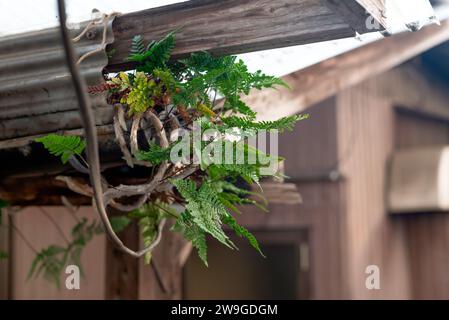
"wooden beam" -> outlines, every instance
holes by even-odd
[[[332,10],[341,15],[346,22],[352,27],[354,31],[359,33],[359,34],[371,31],[381,31],[385,29],[382,26],[381,21],[373,17],[374,19],[373,21],[369,12],[364,4],[365,0],[355,1],[325,0],[325,2]]]
[[[41,205],[62,205],[61,195],[68,199],[72,204],[78,206],[87,205],[91,205],[91,198],[86,196],[80,195],[69,190],[64,182],[55,179],[59,172],[64,172],[64,168],[59,167],[59,171],[42,175],[38,175],[35,168],[32,175],[11,176],[0,179],[0,199],[7,201],[11,204],[20,206]],[[268,181],[262,181],[261,186],[264,191],[263,195],[269,202],[295,205],[299,204],[303,201],[294,184],[284,183],[279,183]],[[129,179],[120,181],[121,183],[132,184],[143,183],[145,180],[144,176],[138,179],[134,177],[130,177]],[[75,181],[82,184],[89,184],[87,177],[74,177]],[[260,192],[258,188],[253,191]]]
[[[386,12],[387,14],[386,0],[355,0],[359,5],[363,7],[366,12],[367,12],[378,22],[386,29],[389,27]]]
[[[303,111],[310,106],[324,100],[340,91],[393,68],[422,53],[444,42],[449,40],[449,21],[445,21],[439,26],[434,25],[426,27],[415,33],[405,32],[391,37],[385,38],[335,57],[309,67],[284,77],[285,81],[291,86],[292,90],[282,89],[274,91],[267,90],[259,92],[253,92],[245,101],[257,110],[261,120],[268,120],[298,113]],[[272,106],[276,106],[275,113]]]
[[[338,13],[333,11],[322,0],[284,0],[280,1],[262,0],[192,0],[187,2],[136,12],[117,17],[113,25],[115,41],[110,47],[115,52],[110,60],[108,70],[115,70],[123,68],[123,62],[129,51],[132,38],[136,35],[142,35],[145,40],[149,41],[161,38],[170,31],[180,28],[177,34],[174,58],[184,56],[192,52],[206,50],[216,55],[231,54],[296,45],[355,36],[354,29]],[[373,31],[364,28],[360,21],[357,24],[357,32],[362,33]],[[361,13],[359,5],[356,13]]]

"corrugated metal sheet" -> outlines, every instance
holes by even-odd
[[[56,131],[61,128],[70,129],[80,128],[81,125],[76,97],[66,63],[59,28],[53,28],[40,31],[0,38],[0,141],[8,139],[51,132]],[[88,85],[96,85],[103,82],[102,71],[108,62],[107,53],[103,50],[81,62],[81,72]],[[75,46],[77,52],[80,56],[101,47],[103,32],[103,25],[98,25],[85,35]],[[98,124],[110,123],[112,118],[112,108],[106,104],[105,94],[91,95]],[[107,43],[113,42],[112,22],[109,22]],[[86,25],[82,25],[81,30],[73,30],[73,37],[80,33]]]

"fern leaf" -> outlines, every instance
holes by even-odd
[[[143,71],[147,73],[152,73],[154,69],[160,68],[164,68],[169,60],[173,49],[175,44],[175,30],[166,35],[164,38],[149,45],[146,51],[142,53],[140,50],[141,49],[140,45],[136,48],[140,51],[138,53],[134,53],[129,56],[127,60],[130,61],[138,62],[137,71]]]
[[[141,151],[141,150],[136,154],[136,158],[139,160],[143,161],[147,161],[154,165],[158,165],[164,161],[169,160],[170,156],[171,148],[165,148],[165,149],[156,144],[151,144],[149,150],[147,151]]]
[[[2,209],[6,208],[8,205],[9,204],[5,201],[0,199],[0,226],[2,226],[3,220],[3,213]]]
[[[65,136],[53,134],[48,135],[34,140],[43,144],[44,146],[52,155],[60,157],[63,164],[67,163],[70,157],[74,155],[81,155],[85,148],[86,144],[84,140],[77,136]]]
[[[228,214],[227,216],[223,217],[223,222],[229,226],[238,236],[246,238],[252,247],[256,249],[264,258],[265,256],[261,250],[260,246],[257,240],[254,235],[250,233],[247,229],[239,225],[235,219],[235,218]]]
[[[279,130],[281,133],[285,130],[293,131],[294,126],[298,121],[310,118],[308,113],[303,115],[295,115],[281,118],[277,120],[273,121],[265,121],[257,122],[252,118],[248,117],[244,117],[232,116],[222,118],[223,123],[230,128],[235,127],[239,128],[246,131],[251,129],[260,130]]]
[[[140,54],[140,55],[145,53],[145,47],[142,36],[141,35],[137,35],[133,37],[131,45],[130,53],[131,57],[133,55]]]
[[[8,253],[4,252],[5,251],[0,251],[0,261],[7,259],[8,259],[9,256]]]
[[[150,246],[156,238],[158,233],[159,223],[161,222],[162,218],[166,216],[167,212],[174,214],[172,208],[167,204],[163,202],[156,200],[158,201],[148,203],[140,208],[129,213],[130,217],[138,218],[143,242],[146,247]],[[147,252],[144,257],[145,264],[149,264],[151,262],[152,252]]]
[[[211,235],[220,242],[230,248],[235,248],[235,246],[229,238],[224,232],[221,226],[221,217],[227,213],[225,208],[212,188],[206,183],[205,183],[197,190],[194,182],[190,180],[173,180],[172,182],[183,197],[187,201],[186,208],[191,216],[193,222],[202,230]]]
[[[123,215],[119,216],[115,216],[110,218],[110,222],[113,230],[114,230],[114,232],[118,233],[124,230],[131,222],[131,220],[126,216]]]
[[[200,229],[197,225],[191,223],[192,218],[189,212],[186,209],[176,221],[171,230],[176,232],[180,232],[186,240],[191,241],[192,245],[197,249],[198,255],[206,266],[208,266],[207,257],[207,249],[206,236],[204,231]]]

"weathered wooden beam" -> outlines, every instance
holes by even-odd
[[[108,70],[115,70],[123,68],[123,62],[129,51],[132,38],[140,34],[147,41],[159,39],[172,30],[178,29],[174,57],[184,56],[192,52],[206,50],[214,54],[231,54],[303,44],[341,38],[351,37],[355,35],[354,28],[340,14],[326,5],[325,1],[319,0],[284,0],[280,1],[260,0],[192,0],[187,2],[136,12],[117,17],[113,24],[115,40],[109,49],[115,52],[109,62]],[[363,9],[354,0],[344,2],[353,2],[352,7],[359,17],[353,16],[352,23],[358,18],[364,19]],[[357,32],[362,33],[373,31],[363,27],[363,21],[357,21]]]
[[[387,38],[382,39],[372,43],[319,63],[284,77],[285,81],[290,85],[292,89],[280,89],[276,91],[268,91],[254,92],[245,100],[257,110],[260,119],[266,120],[298,113],[303,111],[310,106],[336,94],[340,91],[384,72],[399,65],[429,49],[449,40],[449,21],[445,21],[439,26],[433,25],[424,28],[420,31],[414,33],[406,32]],[[273,109],[274,104],[276,108],[274,113]]]
[[[384,30],[383,26],[377,16],[372,21],[371,16],[363,2],[365,0],[357,1],[326,0],[324,1],[332,10],[341,15],[344,20],[353,28],[355,32],[364,33],[368,30],[373,31],[380,31]]]
[[[11,204],[22,206],[37,205],[62,205],[61,195],[65,197],[74,205],[80,206],[83,205],[91,205],[92,201],[90,197],[80,195],[68,189],[66,183],[60,180],[55,179],[57,174],[53,173],[39,175],[35,173],[32,175],[12,176],[0,179],[0,199],[4,200]],[[268,202],[277,203],[282,203],[288,205],[297,205],[301,203],[302,199],[294,184],[284,183],[279,183],[266,181],[261,183],[263,194]],[[146,181],[145,177],[135,178],[137,177],[124,177],[124,180],[112,182],[132,184],[142,183]],[[82,184],[89,184],[87,177],[73,177],[76,181]],[[60,167],[59,172],[64,171]],[[261,192],[258,188],[255,192]]]
[[[113,55],[109,62],[108,71],[127,67],[123,61],[128,54],[133,37],[140,34],[148,41],[161,38],[172,30],[178,29],[174,58],[197,51],[206,50],[216,54],[223,54],[245,52],[354,36],[355,32],[351,25],[337,12],[327,6],[324,0],[284,0],[280,1],[256,0],[225,0],[221,1],[203,0],[194,0],[177,4],[123,15],[112,21],[107,33],[108,50]],[[0,39],[0,53],[1,57],[0,70],[5,76],[0,84],[0,118],[2,122],[0,129],[0,149],[4,149],[3,142],[7,139],[12,139],[62,130],[77,129],[81,126],[76,100],[71,88],[70,78],[65,69],[62,50],[59,46],[58,29],[53,28],[47,30],[8,37]],[[101,71],[108,62],[106,54],[98,54],[94,60],[89,59],[82,65],[88,84],[97,84],[102,81]],[[96,107],[95,116],[98,125],[106,125],[112,122],[113,109],[105,105],[104,96],[96,95],[93,103]],[[90,36],[77,43],[79,55],[90,51],[93,47],[100,48],[102,30],[100,26],[90,31]],[[36,55],[36,51],[47,53]],[[370,30],[357,30],[363,33]]]
[[[387,12],[386,0],[355,0],[358,4],[364,8],[370,15],[374,17],[376,21],[377,21],[386,29],[388,29],[389,25],[388,24],[386,12]],[[418,0],[421,1],[423,0]]]

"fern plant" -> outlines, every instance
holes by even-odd
[[[169,60],[170,56],[175,44],[175,30],[164,37],[164,38],[158,41],[154,41],[150,43],[146,46],[146,50],[143,50],[145,47],[143,40],[141,36],[135,36],[133,39],[129,57],[126,59],[129,61],[136,62],[138,63],[137,70],[142,71],[149,73],[153,72],[156,68],[164,68]]]
[[[81,155],[85,148],[86,144],[84,140],[77,136],[67,136],[52,134],[51,134],[38,138],[34,141],[42,143],[49,153],[53,155],[61,158],[62,163],[67,163],[71,156],[77,155]]]
[[[171,141],[168,147],[159,145],[161,138],[153,127],[146,132],[148,140],[145,146],[140,145],[135,133],[129,135],[132,154],[126,148],[126,141],[121,143],[121,148],[128,155],[127,163],[145,164],[154,168],[164,163],[169,168],[161,181],[155,181],[162,189],[149,196],[147,202],[138,210],[134,210],[116,222],[124,229],[132,219],[138,220],[144,245],[148,247],[156,240],[161,222],[168,217],[175,220],[171,230],[180,233],[193,244],[203,262],[207,265],[207,237],[211,237],[231,249],[237,248],[223,227],[228,226],[237,236],[247,239],[248,243],[263,255],[261,247],[255,237],[246,229],[238,223],[234,215],[239,212],[242,205],[255,205],[266,211],[266,201],[262,195],[249,190],[250,185],[260,185],[260,180],[268,176],[277,177],[278,172],[267,170],[269,165],[261,159],[277,164],[284,159],[263,152],[242,142],[249,136],[253,136],[266,130],[291,130],[298,121],[307,119],[309,115],[296,115],[272,121],[257,121],[257,113],[241,98],[254,90],[289,86],[282,80],[259,71],[250,72],[245,64],[235,56],[215,57],[206,52],[198,52],[183,60],[171,61],[170,57],[175,44],[175,31],[160,40],[145,44],[141,36],[134,37],[128,60],[136,64],[136,70],[127,73],[121,72],[108,78],[109,102],[122,104],[123,111],[127,111],[128,117],[150,113],[157,116],[162,126],[162,130]],[[52,154],[60,157],[64,164],[73,154],[80,157],[85,145],[80,138],[51,135],[39,139]],[[62,255],[68,259],[67,250],[53,247],[39,258],[37,265],[43,264],[43,257],[49,256],[52,268],[58,270],[60,260],[54,261],[54,256]],[[187,162],[199,159],[198,165],[182,162],[170,162],[174,152],[178,147],[188,150]],[[216,134],[200,140],[198,144],[187,144],[196,133],[212,129]],[[231,162],[226,162],[226,156],[242,154],[245,161],[241,163],[233,157]],[[140,117],[132,117],[133,128],[141,128]],[[231,148],[222,153],[218,151],[222,144]],[[180,213],[172,209],[173,203],[183,208]],[[172,139],[171,133],[181,132],[181,136]],[[151,260],[151,252],[144,257],[147,263]],[[255,157],[255,162],[246,161],[251,157]],[[245,187],[239,186],[243,180]]]

